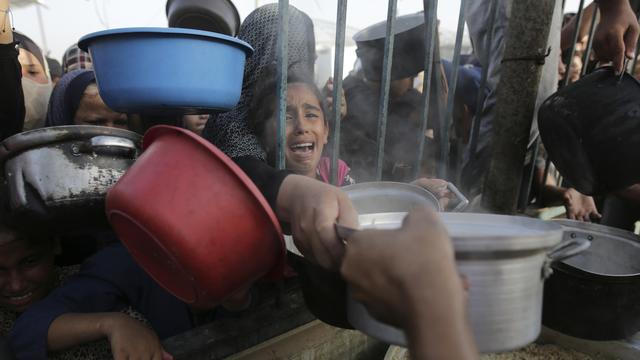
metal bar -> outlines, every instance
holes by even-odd
[[[41,12],[41,6],[43,6],[39,3],[36,3],[36,10],[39,26],[40,33],[42,42],[42,52],[44,55],[48,55],[49,51],[49,50],[46,37],[46,32],[45,32],[43,20]],[[9,15],[10,14],[5,14],[5,16]]]
[[[453,111],[455,95],[459,70],[460,57],[463,33],[464,33],[466,0],[461,0],[460,5],[458,24],[452,64],[452,73],[451,82],[449,85],[449,91],[447,97],[447,105],[444,119],[440,130],[441,134],[440,143],[440,160],[437,164],[437,174],[442,179],[448,179],[449,155],[449,129],[453,119]]]
[[[491,49],[494,31],[494,26],[497,12],[496,9],[498,0],[492,0],[490,6],[490,17],[487,38],[487,43],[489,47],[486,51],[486,57],[483,59],[481,77],[478,95],[476,101],[476,112],[474,116],[472,131],[469,147],[469,154],[474,154],[477,150],[477,146],[480,126],[481,124],[482,107],[486,98],[486,91]]]
[[[438,0],[423,0],[423,6],[425,21],[425,35],[426,49],[424,69],[425,68],[423,83],[423,91],[422,91],[424,106],[422,114],[421,125],[420,130],[418,134],[419,138],[418,155],[415,166],[413,179],[417,179],[420,175],[420,171],[423,159],[423,154],[426,140],[425,136],[427,125],[428,114],[430,109],[429,105],[430,101],[432,77],[434,68],[433,63],[435,43],[435,38],[437,26],[436,18],[437,14]]]
[[[571,66],[572,60],[575,54],[575,49],[578,38],[582,19],[584,4],[584,0],[580,0],[578,11],[576,15],[576,23],[572,39],[572,43],[571,50],[568,57],[563,60],[566,65],[565,77],[562,82],[562,86],[568,85],[570,80]]]
[[[331,156],[331,183],[337,186],[339,181],[338,176],[338,164],[340,144],[341,118],[341,106],[342,98],[341,94],[342,86],[345,39],[346,25],[347,0],[338,0],[336,30],[334,68],[333,83],[333,110],[332,115],[334,122],[332,137],[333,145]]]
[[[518,208],[523,213],[529,201],[529,199],[533,182],[533,178],[535,173],[536,167],[536,160],[538,155],[538,151],[540,144],[540,138],[539,134],[538,134],[533,144],[534,148],[529,151],[532,151],[531,164],[531,168],[528,174],[526,179],[525,188],[521,190],[520,195],[520,199],[519,203]]]
[[[386,35],[385,42],[382,79],[381,86],[380,103],[378,117],[378,150],[376,168],[376,178],[378,181],[382,180],[382,174],[384,159],[384,153],[386,133],[388,103],[391,81],[392,58],[394,43],[394,29],[397,6],[397,0],[389,0],[388,7]]]
[[[532,122],[534,117],[536,100],[543,67],[533,59],[526,61],[508,61],[532,54],[534,50],[539,52],[547,47],[551,21],[557,0],[539,0],[535,1],[514,1],[506,34],[504,55],[501,70],[500,80],[496,89],[497,97],[494,128],[494,137],[491,150],[491,158],[483,190],[482,205],[491,212],[506,214],[515,213],[523,177],[523,165],[529,141]]]
[[[276,167],[279,169],[285,169],[285,159],[284,148],[285,150],[286,124],[287,74],[288,64],[288,28],[289,22],[288,18],[289,0],[279,0],[278,22],[279,26],[277,61],[277,73],[278,81],[276,90],[279,95],[277,111],[278,124],[277,129],[278,138],[276,145],[277,156],[276,161]]]
[[[593,39],[595,31],[598,12],[599,10],[596,3],[593,13],[590,26],[588,39],[587,46],[584,52],[582,61],[583,65],[581,71],[581,77],[585,75],[587,70],[588,64],[593,43]]]

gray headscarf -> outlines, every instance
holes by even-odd
[[[264,160],[266,156],[258,138],[252,132],[248,117],[249,108],[252,102],[254,88],[257,82],[266,74],[269,67],[275,63],[277,54],[278,22],[278,4],[268,4],[255,10],[245,19],[240,28],[238,38],[247,42],[255,49],[254,54],[246,61],[241,97],[236,107],[228,112],[211,116],[207,123],[202,135],[230,157],[252,156]],[[290,70],[300,71],[304,73],[313,74],[315,58],[315,39],[312,22],[309,16],[292,6],[289,7],[288,65]]]

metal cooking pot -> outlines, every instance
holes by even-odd
[[[640,83],[631,74],[616,75],[612,67],[604,67],[561,89],[546,100],[539,109],[538,121],[541,138],[551,160],[569,183],[583,194],[602,194],[622,189],[633,184],[640,182],[640,167],[636,165],[638,161],[637,150],[640,146]]]
[[[90,229],[108,225],[104,211],[104,201],[107,190],[113,185],[135,160],[139,152],[141,138],[138,134],[125,130],[106,127],[73,125],[37,129],[15,135],[4,140],[0,145],[0,159],[8,193],[9,207],[18,225],[31,226],[36,224],[62,230],[71,230]]]
[[[364,214],[394,212],[406,212],[417,206],[423,206],[439,211],[443,210],[440,205],[436,196],[427,190],[419,186],[411,184],[396,182],[369,182],[359,183],[341,188],[348,196],[359,214]],[[450,211],[462,211],[467,206],[469,202],[459,190],[451,183],[447,183],[447,187],[456,197],[454,208]]]
[[[296,248],[291,236],[285,236],[285,242],[289,251],[288,259],[289,263],[299,275],[301,280],[301,286],[307,307],[320,320],[333,326],[349,329],[353,328],[347,319],[347,309],[345,299],[347,293],[346,284],[339,273],[329,271],[305,259]],[[366,182],[343,187],[342,189],[349,197],[358,213],[406,212],[417,206],[424,206],[440,212],[440,206],[436,197],[424,188],[410,184],[394,182]]]
[[[238,11],[232,2],[228,0],[168,0],[166,4],[166,11],[169,27],[178,27],[195,29],[208,31],[225,34],[231,36],[237,35],[241,23]]]
[[[453,241],[458,271],[467,277],[470,284],[468,305],[470,320],[478,347],[481,352],[496,352],[516,349],[534,341],[540,333],[541,322],[543,282],[551,273],[550,264],[574,255],[587,248],[590,242],[585,239],[577,238],[560,243],[562,238],[562,227],[555,223],[515,216],[463,213],[442,213],[441,218],[446,226]],[[362,304],[354,301],[350,295],[347,302],[349,322],[356,328],[369,335],[392,344],[406,346],[407,342],[403,331],[374,319]],[[406,213],[360,215],[360,223],[363,228],[390,229],[400,227]]]
[[[564,239],[581,238],[591,241],[591,247],[586,251],[572,258],[553,264],[554,274],[545,282],[543,320],[544,325],[558,331],[576,337],[593,340],[616,340],[626,338],[640,331],[640,265],[640,239],[634,233],[601,225],[591,224],[569,220],[557,220],[564,227]]]

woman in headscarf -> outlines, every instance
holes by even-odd
[[[258,139],[252,131],[249,123],[248,114],[256,84],[267,72],[269,66],[275,64],[278,48],[277,44],[278,34],[278,4],[268,4],[253,11],[243,22],[238,33],[238,38],[249,43],[254,49],[253,55],[246,60],[241,97],[237,106],[229,112],[212,116],[204,129],[203,136],[232,158],[247,156],[253,156],[265,161],[266,155]],[[313,24],[308,15],[290,5],[289,10],[288,62],[290,71],[313,74],[316,55],[315,50],[315,40]]]
[[[66,74],[61,78],[53,92],[49,103],[49,107],[46,118],[45,126],[80,125],[93,125],[128,129],[127,115],[122,113],[118,113],[108,108],[100,96],[95,80],[95,76],[92,70],[75,70]]]
[[[265,152],[249,124],[248,111],[253,98],[254,86],[262,76],[267,66],[276,62],[278,33],[278,4],[268,4],[257,9],[248,16],[241,26],[238,37],[251,45],[256,50],[246,63],[241,97],[237,106],[229,112],[211,116],[203,132],[203,136],[217,146],[235,161],[248,175],[258,187],[274,210],[280,221],[289,223],[293,237],[302,253],[309,259],[326,268],[337,270],[345,247],[335,234],[334,222],[357,226],[357,214],[347,196],[337,188],[304,176],[292,174],[286,170],[278,171],[265,164]],[[288,26],[289,30],[288,43],[288,57],[289,71],[296,70],[305,73],[313,74],[315,56],[315,41],[312,22],[308,16],[294,7],[289,6]]]

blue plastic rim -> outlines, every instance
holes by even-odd
[[[91,55],[101,97],[109,107],[118,112],[137,113],[169,112],[184,113],[228,111],[236,105],[240,97],[246,56],[250,56],[254,50],[247,43],[229,36],[200,30],[173,28],[126,28],[96,32],[82,37],[79,42],[79,47],[84,50],[88,50]]]

